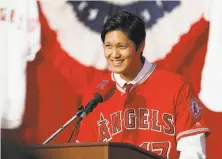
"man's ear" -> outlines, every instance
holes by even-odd
[[[145,41],[142,41],[139,47],[139,51],[138,49],[139,52],[143,52],[145,47]]]

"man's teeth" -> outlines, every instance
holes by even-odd
[[[119,61],[113,61],[114,64],[119,64],[123,61],[121,60],[117,60]]]

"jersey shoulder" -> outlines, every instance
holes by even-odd
[[[179,92],[185,87],[183,86],[188,86],[191,84],[180,75],[170,71],[160,68],[156,67],[155,69],[145,82],[142,84],[144,90],[149,90],[155,94],[154,92],[161,94],[161,93],[166,94],[168,94],[168,96],[174,96],[175,94],[179,94]]]
[[[153,72],[151,76],[149,77],[153,80],[157,82],[155,83],[161,83],[165,85],[167,85],[171,87],[175,86],[177,87],[183,85],[188,82],[185,78],[178,74],[161,68],[157,67]]]
[[[104,72],[104,73],[99,75],[93,79],[93,80],[89,86],[89,88],[93,88],[101,82],[101,81],[108,80],[112,81],[112,75],[111,77],[112,73],[110,72]]]
[[[111,76],[111,72],[106,72],[102,74],[101,74],[98,76],[94,78],[93,79],[91,82],[91,83],[87,88],[85,91],[83,97],[84,95],[83,100],[83,104],[87,104],[86,102],[93,97],[93,93],[97,85],[98,86],[102,81],[107,80],[111,81],[112,80]]]

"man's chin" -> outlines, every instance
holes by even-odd
[[[117,74],[121,74],[125,71],[122,69],[118,69],[114,68],[116,69],[111,69],[111,71]]]

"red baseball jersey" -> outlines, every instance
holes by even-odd
[[[136,83],[131,88],[128,92],[123,92],[117,83],[117,88],[113,96],[105,102],[98,105],[94,110],[94,111],[84,118],[80,126],[80,132],[78,137],[78,141],[83,142],[124,142],[134,144],[152,152],[167,158],[178,158],[180,153],[176,151],[177,141],[181,138],[187,136],[208,132],[208,128],[205,127],[202,116],[202,105],[197,97],[193,92],[191,85],[178,75],[159,68],[155,68],[151,72],[149,71]],[[93,96],[88,93],[85,98],[85,103]],[[104,78],[116,81],[115,80],[112,73],[111,76]],[[95,82],[90,89],[92,89],[96,86],[98,82]]]

